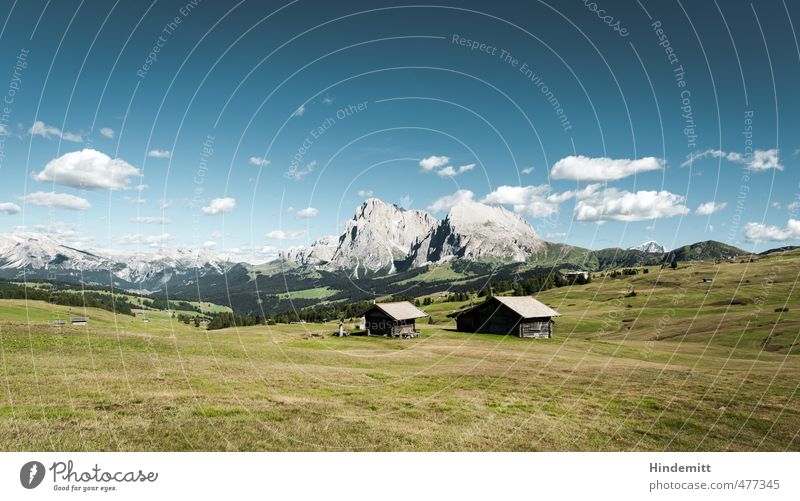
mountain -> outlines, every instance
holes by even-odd
[[[529,256],[545,247],[545,242],[537,236],[534,230],[524,219],[502,207],[490,206],[474,202],[461,202],[450,209],[445,219],[429,234],[416,243],[411,253],[410,260],[413,266],[444,263],[456,259],[462,259],[470,261],[483,260],[497,260],[509,262],[525,262]]]
[[[663,254],[667,250],[656,241],[650,240],[641,244],[634,246],[628,248],[627,250],[634,250],[641,251],[646,253],[650,253]]]
[[[224,274],[234,263],[224,257],[205,250],[167,249],[152,253],[119,253],[77,249],[52,236],[36,233],[15,232],[0,235],[0,276],[11,278],[22,277],[71,281],[132,289],[159,290],[172,283],[192,281],[199,276]]]
[[[726,259],[733,257],[750,254],[749,252],[717,241],[709,240],[695,243],[674,249],[665,254],[663,261],[670,262],[675,260],[680,261],[705,260]]]
[[[288,250],[280,256],[281,258],[297,264],[301,266],[317,266],[326,264],[331,261],[339,245],[340,237],[333,235],[328,235],[318,238],[310,247],[295,247]]]
[[[326,269],[341,269],[352,270],[355,276],[383,271],[389,273],[396,271],[396,263],[407,259],[414,245],[429,234],[439,222],[427,212],[415,210],[406,210],[392,204],[387,204],[376,198],[372,198],[365,201],[357,208],[353,219],[349,220]]]

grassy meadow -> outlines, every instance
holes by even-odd
[[[80,311],[91,318],[89,326],[56,328],[50,320],[69,317],[69,308],[38,302],[0,300],[0,450],[411,450],[416,451],[485,450],[582,450],[622,451],[705,450],[766,451],[800,450],[800,291],[795,287],[800,271],[800,252],[792,251],[745,263],[689,262],[674,270],[651,267],[649,273],[617,278],[596,275],[589,285],[558,288],[541,293],[537,298],[560,312],[553,340],[537,340],[456,332],[447,314],[464,304],[437,302],[425,308],[433,318],[418,325],[423,335],[411,340],[331,336],[338,324],[275,325],[208,331],[176,321],[166,312],[148,311],[150,322],[101,310]]]

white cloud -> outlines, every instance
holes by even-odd
[[[334,101],[331,97],[327,96],[325,96],[322,100],[324,104],[329,105],[331,105]]]
[[[90,189],[101,188],[115,190],[128,188],[132,179],[141,176],[140,170],[121,159],[112,159],[103,153],[93,149],[84,149],[65,154],[48,162],[42,171],[34,176],[35,180],[41,182],[50,182],[70,187]]]
[[[129,219],[130,222],[146,224],[170,224],[171,222],[170,218],[151,216],[136,216]]]
[[[310,207],[303,209],[297,211],[296,216],[299,218],[311,218],[317,216],[319,212],[316,208]]]
[[[780,202],[776,201],[775,201],[773,202],[772,202],[771,206],[776,209],[780,209],[781,207],[781,206]]]
[[[0,213],[8,215],[16,214],[21,212],[21,207],[14,203],[8,202],[0,203]]]
[[[203,248],[207,248],[208,249],[213,248],[217,246],[217,242],[213,241],[208,240],[210,241],[205,241],[202,245]]]
[[[419,166],[425,171],[430,171],[443,166],[449,162],[449,157],[445,156],[434,156],[436,155],[423,159],[419,162]]]
[[[155,149],[148,151],[148,157],[157,158],[163,158],[167,159],[172,157],[172,152],[168,150],[164,150]]]
[[[577,202],[574,211],[574,216],[577,221],[636,221],[684,215],[691,211],[683,204],[685,197],[665,191],[647,191],[631,192],[619,190],[615,188],[610,188],[591,195]]]
[[[690,154],[685,162],[681,163],[681,167],[685,167],[696,161],[706,158],[722,158],[734,163],[745,165],[753,170],[764,170],[773,169],[783,170],[783,166],[779,160],[779,152],[777,149],[761,150],[755,150],[752,155],[746,156],[736,152],[726,152],[721,150],[709,149],[701,152]]]
[[[202,207],[202,212],[206,215],[216,215],[231,212],[235,208],[236,202],[234,198],[228,197],[223,198],[214,198],[209,205],[210,206]]]
[[[142,198],[139,196],[133,196],[135,197],[127,196],[123,196],[122,199],[124,201],[131,204],[142,205],[147,203],[147,200]]]
[[[104,127],[99,130],[100,134],[104,137],[111,139],[113,139],[115,135],[115,131],[112,129],[108,127]]]
[[[370,198],[374,195],[372,190],[359,190],[357,193],[358,196],[364,198]]]
[[[782,228],[772,225],[767,225],[760,223],[751,222],[746,224],[744,228],[745,237],[750,241],[754,242],[771,241],[782,241],[800,239],[800,220],[789,219],[786,226]]]
[[[444,196],[438,199],[428,206],[428,209],[434,212],[438,212],[445,211],[462,202],[472,202],[474,199],[474,193],[469,190],[461,189],[450,195]]]
[[[266,238],[270,239],[281,240],[296,240],[300,239],[304,237],[306,233],[305,231],[294,231],[274,230],[266,233]]]
[[[146,184],[139,184],[135,186],[135,189],[139,191],[142,191],[150,187]]]
[[[158,201],[156,206],[158,210],[164,210],[170,207],[172,203],[170,200],[163,199]]]
[[[578,156],[568,156],[556,162],[551,169],[551,178],[556,179],[564,179],[578,181],[607,181],[621,179],[635,174],[662,169],[665,164],[665,160],[654,157],[646,157],[639,159],[614,159],[605,157],[593,158],[582,155]]]
[[[122,245],[148,245],[152,247],[161,247],[173,239],[172,235],[165,233],[158,235],[127,234],[118,238],[118,243]]]
[[[473,170],[476,165],[475,163],[463,165],[456,169],[452,166],[447,166],[437,171],[437,175],[441,177],[454,177],[465,172]]]
[[[787,209],[791,212],[796,212],[800,211],[800,201],[793,201],[787,205]]]
[[[535,168],[531,166],[531,167],[522,168],[520,172],[527,175],[533,173],[535,169]]]
[[[33,136],[40,136],[45,138],[58,137],[66,141],[75,142],[83,142],[81,135],[68,132],[63,132],[57,127],[47,125],[41,121],[35,121],[28,132]]]
[[[218,231],[213,231],[212,233],[211,231],[210,237],[214,239],[218,239],[223,237],[223,233]]]
[[[699,205],[695,212],[696,215],[710,215],[719,211],[727,207],[727,202],[718,203],[711,201]]]
[[[85,210],[91,207],[90,203],[86,199],[69,194],[52,192],[40,192],[31,193],[27,195],[19,197],[19,199],[35,206],[59,208],[73,210]]]
[[[763,170],[772,169],[783,170],[784,166],[780,164],[779,160],[778,149],[771,149],[769,150],[755,150],[751,159],[749,160],[748,165],[752,170]]]
[[[9,134],[9,130],[8,129],[4,124],[0,124],[0,136],[7,135]]]
[[[549,200],[546,195],[549,189],[548,185],[540,185],[536,186],[501,186],[481,199],[481,203],[505,205],[511,205],[516,213],[522,213],[534,217],[546,217],[555,213],[558,211],[558,200]]]
[[[409,194],[406,194],[399,199],[399,207],[403,208],[404,209],[408,209],[412,206],[413,202],[413,200]]]
[[[293,114],[293,116],[299,117],[303,116],[306,111],[306,109],[305,105],[301,105],[301,106],[297,108],[297,109]]]
[[[286,177],[293,180],[298,181],[302,180],[305,176],[311,173],[316,165],[317,162],[315,160],[310,162],[303,168],[299,169],[294,165],[290,167],[289,171],[285,172],[284,175]]]
[[[591,184],[582,189],[570,190],[560,193],[555,193],[551,194],[547,197],[547,201],[557,203],[559,204],[564,202],[573,198],[581,200],[590,196],[596,192],[603,184],[597,183],[595,184]]]
[[[271,164],[270,160],[268,160],[262,157],[256,156],[252,156],[249,158],[249,162],[251,165],[260,166],[266,166]]]
[[[441,177],[454,177],[458,175],[458,173],[453,166],[447,166],[437,171],[437,175]]]

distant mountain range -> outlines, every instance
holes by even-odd
[[[456,204],[441,221],[424,211],[403,209],[373,198],[361,203],[341,235],[322,237],[308,247],[287,250],[276,260],[260,265],[252,265],[205,250],[174,249],[148,254],[127,254],[78,249],[51,236],[35,233],[17,232],[0,236],[0,277],[36,279],[82,283],[88,286],[109,287],[211,301],[227,305],[240,312],[272,312],[327,301],[362,299],[373,295],[422,294],[439,290],[475,290],[490,280],[569,270],[599,271],[620,267],[654,265],[675,260],[724,259],[749,252],[715,241],[700,242],[667,252],[657,242],[651,241],[626,249],[614,248],[594,250],[544,241],[525,220],[504,208],[469,202]]]

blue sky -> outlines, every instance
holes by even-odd
[[[365,197],[372,196],[410,208],[433,210],[442,218],[450,201],[465,199],[497,204],[519,212],[546,239],[594,248],[633,245],[652,238],[669,247],[712,238],[753,250],[800,242],[798,183],[800,53],[791,23],[800,15],[799,6],[775,2],[534,2],[441,2],[435,7],[410,7],[388,2],[187,2],[3,2],[0,6],[3,110],[0,114],[0,229],[51,232],[79,245],[135,251],[167,246],[205,247],[257,258],[337,232]]]

